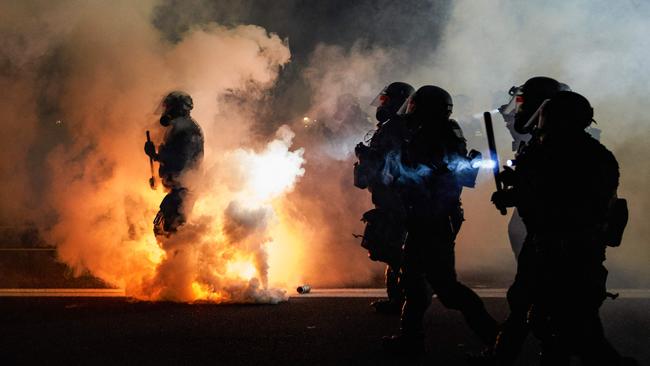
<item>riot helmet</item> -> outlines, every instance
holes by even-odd
[[[515,107],[515,130],[519,133],[530,133],[534,127],[534,124],[528,124],[529,121],[545,100],[551,98],[558,92],[562,90],[570,90],[566,84],[561,83],[554,79],[548,77],[538,76],[529,79],[520,87],[515,90],[511,89],[514,93]]]
[[[539,128],[543,133],[556,132],[569,133],[582,131],[588,127],[593,121],[593,109],[587,99],[583,96],[577,93],[570,91],[560,91],[547,102],[542,109]]]
[[[371,103],[371,106],[377,107],[376,112],[376,119],[380,122],[384,122],[395,116],[400,108],[409,96],[414,92],[414,88],[410,84],[402,82],[394,82],[382,88],[384,89],[375,97]]]
[[[172,91],[162,100],[161,105],[163,112],[160,121],[161,125],[168,126],[172,119],[182,116],[188,116],[193,107],[193,101],[190,95],[182,91]]]
[[[453,102],[450,94],[445,90],[437,86],[430,85],[426,85],[421,87],[406,100],[399,113],[422,121],[432,119],[448,119],[452,112],[453,108]]]

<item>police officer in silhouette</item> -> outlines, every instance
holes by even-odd
[[[191,209],[191,201],[188,196],[189,192],[182,180],[183,174],[190,170],[198,167],[203,158],[204,144],[204,138],[200,126],[190,115],[190,111],[194,108],[192,98],[187,93],[180,91],[172,91],[162,101],[163,112],[159,123],[166,128],[163,144],[159,146],[157,152],[154,143],[149,140],[144,147],[145,153],[154,160],[160,162],[159,175],[163,185],[168,191],[160,205],[160,209],[154,221],[154,231],[155,235],[168,236],[176,231],[180,226],[185,223],[187,215]]]

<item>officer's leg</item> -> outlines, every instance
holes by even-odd
[[[427,284],[423,268],[429,264],[429,258],[425,258],[426,254],[422,249],[425,244],[426,237],[419,226],[410,228],[409,236],[405,245],[401,281],[405,296],[405,301],[402,309],[401,324],[401,335],[383,338],[383,347],[391,352],[408,353],[418,353],[424,351],[424,345],[423,316],[431,301],[431,293]]]
[[[574,305],[568,308],[572,311],[569,319],[574,334],[573,338],[575,351],[585,366],[598,365],[619,365],[624,364],[624,359],[606,339],[599,313],[600,308],[606,297],[606,284],[608,272],[599,259],[595,258],[591,261],[587,260],[575,267],[576,286],[579,290],[573,292],[575,299],[570,302]]]
[[[563,366],[569,366],[571,358],[570,347],[568,347],[567,341],[571,336],[569,330],[566,326],[566,315],[562,312],[552,310],[553,303],[553,299],[545,299],[546,301],[537,302],[531,309],[530,319],[531,329],[536,338],[540,340],[541,347],[540,362],[540,366],[550,366],[554,365]]]
[[[185,221],[184,209],[183,205],[188,193],[186,188],[174,188],[166,195],[160,205],[160,210],[154,220],[154,233],[157,235],[168,235],[176,231]]]
[[[622,358],[620,355],[608,341],[605,337],[603,327],[597,310],[595,311],[589,311],[589,313],[577,314],[574,320],[578,328],[573,339],[575,343],[576,352],[585,366],[600,365],[617,365],[621,364]]]
[[[510,309],[510,313],[502,326],[498,336],[494,351],[495,358],[498,365],[513,365],[515,362],[522,348],[529,331],[528,319],[528,313],[532,303],[532,298],[534,291],[535,283],[534,279],[535,273],[535,252],[529,240],[526,240],[523,245],[518,260],[517,273],[513,283],[510,287],[507,293],[507,299]]]
[[[517,209],[515,208],[512,215],[508,225],[508,235],[511,247],[516,260],[519,257],[525,241],[526,235],[526,229],[522,219],[519,215]]]
[[[557,338],[557,335],[550,334],[548,337],[541,341],[541,347],[542,349],[540,357],[540,366],[569,366],[571,363],[571,355],[569,351],[565,346],[562,341]]]
[[[443,235],[436,235],[434,246],[434,263],[428,267],[427,278],[438,298],[445,307],[461,311],[470,328],[477,334],[484,343],[490,346],[494,344],[497,332],[497,323],[487,311],[481,299],[476,293],[466,286],[457,281],[455,269],[454,244],[452,240],[452,233],[445,233],[442,228],[437,232]]]
[[[388,299],[382,299],[374,301],[370,304],[379,312],[389,314],[400,314],[404,300],[404,293],[399,282],[399,268],[389,264],[386,268],[385,275],[385,282]]]
[[[410,231],[405,247],[402,280],[405,297],[405,301],[402,312],[401,329],[403,334],[423,336],[423,317],[426,310],[431,302],[431,294],[426,279],[425,272],[425,268],[431,266],[432,259],[425,248],[430,244],[427,240],[426,232],[420,227],[415,227]]]
[[[389,300],[395,303],[402,304],[404,299],[404,294],[401,288],[399,279],[400,275],[400,271],[398,267],[397,268],[390,265],[388,265],[386,271],[386,279],[387,293]]]

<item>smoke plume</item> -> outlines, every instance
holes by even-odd
[[[619,196],[627,198],[630,204],[630,219],[622,247],[609,250],[610,286],[648,286],[650,252],[644,242],[650,233],[645,223],[650,205],[650,197],[646,188],[650,177],[650,169],[642,157],[650,155],[647,141],[650,137],[643,108],[647,93],[650,74],[644,64],[650,54],[648,37],[650,8],[645,2],[631,1],[616,2],[583,0],[570,2],[554,1],[539,3],[502,0],[490,3],[461,1],[455,3],[437,52],[431,55],[426,64],[420,64],[414,74],[419,80],[427,80],[446,88],[453,94],[463,94],[473,97],[469,103],[476,112],[493,108],[506,101],[505,91],[512,85],[520,85],[532,76],[549,76],[566,83],[575,91],[588,97],[595,111],[596,127],[602,130],[602,142],[617,156],[621,169]],[[493,272],[498,271],[506,255],[507,244],[505,223],[487,203],[491,186],[466,193],[464,200],[469,217],[461,237],[460,268],[489,265]],[[499,146],[505,154],[510,140],[504,128],[500,128]],[[473,243],[483,242],[463,250],[464,241],[471,238]],[[503,99],[494,98],[497,91],[502,91]]]
[[[42,229],[47,241],[57,246],[59,258],[79,273],[87,271],[137,297],[188,301],[199,298],[213,298],[218,301],[279,301],[285,295],[269,288],[266,246],[270,240],[267,225],[273,218],[272,200],[290,190],[301,173],[302,151],[290,151],[292,133],[284,127],[261,153],[249,136],[251,109],[241,100],[259,101],[274,82],[280,68],[290,60],[287,42],[259,27],[245,25],[230,27],[208,24],[188,30],[177,42],[166,41],[152,24],[151,14],[156,2],[86,2],[82,4],[70,1],[53,4],[44,1],[2,5],[2,72],[0,85],[6,93],[7,112],[2,144],[10,149],[3,157],[2,172],[10,189],[2,192],[4,222],[28,218]],[[151,129],[153,141],[161,142],[163,132],[154,113],[164,94],[178,88],[193,95],[195,107],[193,114],[205,132],[206,152],[202,168],[184,177],[196,203],[187,225],[177,234],[158,243],[152,233],[152,220],[164,193],[161,187],[153,192],[145,185],[149,170],[142,149],[145,129]],[[267,164],[280,169],[285,158],[291,168],[279,183],[269,175]],[[272,179],[271,191],[255,190],[245,183]]]
[[[650,80],[647,68],[650,6],[640,1],[548,1],[541,4],[503,0],[490,2],[456,1],[347,1],[317,2],[287,1],[270,9],[248,1],[121,1],[113,2],[31,1],[0,4],[0,87],[5,92],[0,172],[5,187],[0,193],[0,222],[9,225],[29,221],[38,227],[48,242],[57,245],[59,258],[80,273],[87,271],[135,296],[151,299],[277,302],[286,296],[279,290],[304,282],[317,286],[368,286],[381,277],[383,265],[369,261],[352,233],[362,233],[361,214],[372,207],[368,193],[352,187],[353,148],[375,127],[372,99],[388,83],[402,80],[417,87],[431,83],[445,88],[455,97],[454,116],[461,123],[471,148],[487,150],[480,126],[470,116],[507,102],[507,89],[537,75],[555,77],[592,101],[604,144],[618,157],[622,174],[619,195],[629,199],[631,216],[622,247],[608,251],[612,286],[650,286],[647,263],[650,255],[644,240],[650,233],[644,222],[650,206],[648,157],[650,133],[643,108]],[[193,116],[205,131],[205,159],[200,169],[185,176],[196,203],[184,231],[158,243],[152,234],[152,222],[164,192],[147,188],[148,162],[142,151],[145,130],[151,130],[153,141],[161,142],[164,134],[155,111],[165,92],[176,89],[186,90],[194,98]],[[487,170],[479,175],[479,187],[462,193],[466,220],[456,243],[458,272],[483,284],[508,284],[516,267],[507,238],[507,221],[488,203],[493,184]],[[497,141],[503,159],[507,158],[511,140],[495,115]]]

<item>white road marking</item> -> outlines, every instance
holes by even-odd
[[[124,289],[81,289],[77,288],[61,289],[38,289],[34,288],[30,289],[19,289],[14,288],[10,289],[0,289],[0,297],[126,297]]]

